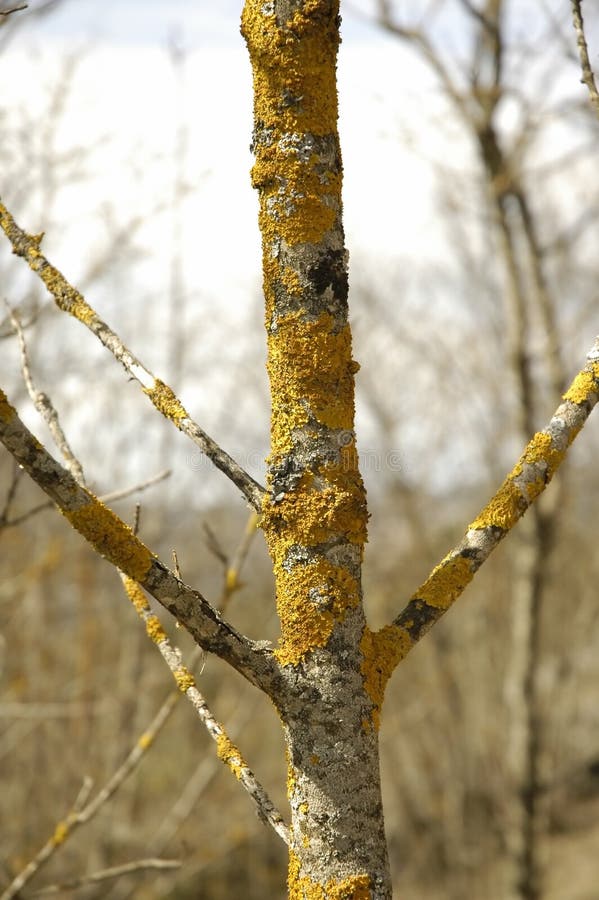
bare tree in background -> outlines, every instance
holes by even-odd
[[[464,534],[388,625],[375,632],[368,627],[362,603],[361,569],[368,517],[354,434],[354,363],[347,309],[347,263],[341,215],[341,162],[337,129],[336,57],[339,38],[339,4],[333,0],[276,0],[271,5],[247,0],[241,22],[254,73],[254,185],[259,193],[272,417],[268,483],[261,486],[193,420],[169,387],[151,373],[42,252],[42,234],[28,234],[1,203],[0,223],[14,250],[42,280],[59,307],[91,331],[123,366],[157,409],[210,458],[233,483],[260,518],[274,572],[281,636],[278,647],[243,636],[196,590],[150,551],[137,534],[86,487],[81,473],[71,474],[33,437],[3,393],[0,397],[0,440],[85,539],[121,573],[128,594],[178,683],[217,744],[218,754],[245,787],[263,817],[289,847],[289,897],[358,900],[391,898],[391,883],[382,814],[378,734],[385,689],[398,664],[461,594],[481,565],[548,485],[599,397],[599,344],[595,346],[544,428],[524,416],[529,398],[518,346],[512,351],[526,437],[533,433],[516,465]],[[287,753],[290,824],[286,824],[234,744],[210,712],[189,668],[184,666],[141,588],[173,615],[203,650],[216,655],[272,700],[282,721]],[[505,234],[507,269],[513,260],[508,227],[502,225],[508,195],[517,199],[519,233],[529,244],[531,266],[537,259],[533,221],[515,182],[497,186],[498,163],[491,139],[489,179],[501,234]],[[477,79],[481,152],[490,144],[498,75]],[[479,11],[484,26],[479,51],[481,60],[501,65],[496,26]],[[61,844],[84,814],[85,795],[57,828],[41,854]],[[527,673],[535,673],[534,627],[526,624]],[[543,304],[544,276],[541,270],[532,279],[536,299]],[[518,284],[514,284],[514,316],[522,310]],[[23,881],[8,888],[4,897],[15,896]],[[535,541],[540,541],[540,526],[534,518]],[[544,357],[554,365],[550,347]]]

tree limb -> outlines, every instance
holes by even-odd
[[[388,666],[390,674],[397,664],[443,615],[461,594],[479,568],[549,483],[563,460],[570,445],[581,429],[599,398],[599,337],[587,355],[588,365],[578,373],[553,416],[545,428],[534,435],[517,463],[494,496],[469,526],[464,537],[434,569],[393,622],[374,635],[374,639],[389,650]]]
[[[240,490],[254,509],[260,511],[266,491],[228,454],[193,421],[170,387],[158,379],[131,353],[118,336],[97,314],[84,298],[47,259],[40,251],[43,234],[29,235],[19,227],[11,214],[0,200],[0,225],[11,243],[14,253],[23,258],[44,283],[60,309],[76,318],[90,330],[123,366],[129,375],[140,384],[154,406],[182,432],[188,436],[200,449]]]
[[[139,583],[185,627],[200,646],[224,659],[256,686],[270,694],[278,666],[272,653],[235,631],[199,592],[184,584],[164,564],[160,562],[121,519],[88,490],[80,485],[46,450],[28,430],[8,401],[5,394],[0,389],[0,440],[19,463],[54,502],[72,525],[101,555],[131,578]]]

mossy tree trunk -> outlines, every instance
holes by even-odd
[[[291,897],[391,897],[391,890],[381,804],[376,703],[368,689],[362,646],[367,632],[361,593],[361,565],[367,525],[366,497],[358,466],[354,432],[354,374],[359,366],[352,360],[347,304],[347,260],[341,214],[342,169],[337,128],[336,58],[339,39],[338,3],[327,0],[282,0],[272,3],[247,0],[241,23],[253,66],[255,106],[253,184],[259,190],[272,416],[268,494],[261,519],[273,564],[282,637],[277,656],[284,668],[286,684],[278,703],[287,739],[292,820],[289,879]]]

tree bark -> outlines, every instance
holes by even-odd
[[[289,890],[291,898],[391,898],[391,888],[382,812],[377,731],[378,708],[364,658],[369,636],[362,605],[361,566],[367,519],[365,490],[359,472],[354,433],[354,374],[358,368],[351,355],[351,335],[347,317],[347,260],[341,214],[341,160],[337,127],[336,57],[339,40],[338,2],[331,0],[247,0],[242,17],[242,31],[248,45],[254,77],[253,183],[259,193],[272,417],[268,488],[261,521],[274,567],[281,638],[277,656],[285,674],[286,687],[278,704],[287,740],[289,773],[288,790],[292,814]]]

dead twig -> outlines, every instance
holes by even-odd
[[[597,87],[593,70],[590,63],[582,13],[582,0],[571,0],[572,13],[574,30],[576,35],[578,49],[582,72],[581,83],[585,84],[589,92],[591,102],[598,117],[599,117],[599,93]]]

